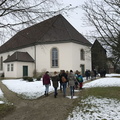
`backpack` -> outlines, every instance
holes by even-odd
[[[83,82],[83,80],[82,76],[78,75],[77,78],[78,82]]]
[[[63,75],[62,78],[61,78],[63,83],[67,81],[65,77]]]

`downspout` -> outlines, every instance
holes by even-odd
[[[36,45],[34,45],[34,58],[35,62],[34,60],[35,64],[35,71],[34,72],[36,77],[37,70],[36,72]]]

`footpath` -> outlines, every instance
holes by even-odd
[[[17,94],[11,91],[0,81],[0,87],[4,94],[4,96],[11,104],[12,102],[15,107],[15,110],[10,114],[1,119],[2,120],[65,120],[67,117],[70,110],[74,107],[74,102],[78,99],[73,99],[65,98],[63,97],[63,93],[59,91],[58,90],[58,94],[57,98],[54,98],[54,96],[52,92],[48,97],[43,96],[37,99],[33,100],[26,100],[21,98],[17,96]],[[79,92],[75,92],[75,96],[80,96],[80,90]],[[67,92],[69,95],[69,88],[67,88]]]

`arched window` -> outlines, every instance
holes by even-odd
[[[82,48],[80,52],[81,60],[85,60],[85,53],[83,49]]]
[[[52,60],[52,67],[58,67],[58,52],[57,48],[52,48],[52,56],[51,54]]]
[[[3,57],[1,57],[0,60],[0,70],[3,70]]]

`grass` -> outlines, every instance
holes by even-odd
[[[93,96],[99,98],[99,97],[101,98],[105,98],[116,99],[120,101],[120,87],[98,87],[94,88],[90,88],[83,90],[79,93],[80,97],[79,98],[74,100],[73,104],[74,108],[75,106],[79,106],[83,108],[84,110],[84,107],[88,106],[90,109],[92,106],[85,104],[84,106],[80,106],[80,101],[88,97],[89,96]],[[0,119],[5,116],[9,114],[16,109],[15,108],[13,105],[1,104],[0,105]],[[73,109],[72,107],[71,109],[69,109],[68,113],[71,113]],[[87,113],[88,112],[90,111],[83,111]]]
[[[119,100],[120,100],[120,87],[97,87],[95,88],[90,88],[85,90],[81,92],[83,98],[85,98],[89,96],[99,97],[108,98],[113,98]]]
[[[0,119],[14,111],[15,107],[12,105],[4,104],[0,104]]]
[[[111,76],[113,77],[120,78],[120,76]]]
[[[75,107],[79,106],[83,113],[87,113],[92,114],[93,111],[88,111],[90,110],[86,111],[88,110],[85,111],[86,108],[92,109],[90,108],[94,106],[90,104],[82,104],[83,102],[81,101],[85,99],[89,97],[87,96],[92,96],[98,98],[102,98],[115,99],[119,101],[120,101],[120,87],[97,87],[95,88],[89,88],[84,90],[79,93],[79,95],[80,97],[73,102],[73,106]],[[74,108],[71,108],[69,111],[69,113],[72,113],[72,112]],[[96,107],[95,105],[94,107]],[[72,114],[71,115],[72,118]],[[79,110],[78,111],[79,113]]]

